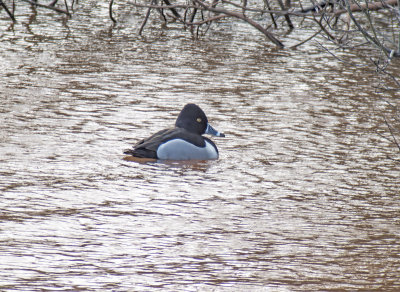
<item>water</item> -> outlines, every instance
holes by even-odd
[[[19,22],[11,29],[5,15],[1,13],[0,134],[0,289],[6,291],[84,291],[88,290],[145,291],[157,289],[168,291],[246,291],[373,290],[395,291],[400,289],[399,178],[398,154],[382,118],[389,108],[385,100],[396,104],[396,93],[377,93],[372,86],[376,80],[367,68],[354,69],[317,49],[314,42],[296,51],[271,49],[260,36],[243,24],[220,23],[198,41],[173,24],[161,31],[156,21],[150,22],[142,39],[135,34],[141,19],[133,10],[120,15],[121,25],[111,30],[107,17],[107,3],[88,2],[79,4],[73,18],[67,21],[51,12],[20,7]],[[188,102],[198,103],[205,111],[212,125],[226,134],[227,138],[212,138],[220,150],[220,160],[206,162],[136,163],[123,161],[122,150],[161,129],[172,125],[181,108]],[[337,52],[343,59],[352,59],[351,53]]]

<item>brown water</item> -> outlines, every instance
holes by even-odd
[[[1,11],[0,114],[0,291],[79,291],[86,290],[147,291],[157,288],[168,291],[217,291],[400,290],[400,210],[398,154],[383,123],[383,112],[388,107],[385,101],[396,103],[396,94],[378,94],[371,86],[376,81],[366,69],[355,70],[320,51],[311,43],[296,51],[272,51],[261,36],[243,24],[222,23],[213,27],[201,40],[195,40],[175,24],[159,31],[157,22],[149,24],[142,39],[135,34],[141,18],[131,11],[120,17],[121,24],[112,31],[107,16],[107,3],[79,3],[73,19],[67,21],[51,12],[19,8],[18,23],[13,27]],[[172,125],[182,106],[189,102],[197,103],[204,109],[215,128],[226,133],[227,138],[213,138],[220,151],[220,160],[195,163],[135,163],[122,161],[122,150],[154,132]],[[350,53],[338,52],[341,57],[351,59]]]

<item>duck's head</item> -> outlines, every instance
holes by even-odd
[[[221,137],[225,137],[225,135],[219,132],[212,127],[208,122],[208,120],[205,114],[201,108],[195,104],[186,104],[179,114],[175,124],[176,127],[183,128],[192,133],[195,133],[201,135],[208,134]]]

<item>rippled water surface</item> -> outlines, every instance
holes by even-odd
[[[112,30],[107,15],[107,3],[85,2],[78,5],[72,19],[19,4],[19,21],[13,26],[1,10],[0,69],[0,290],[29,291],[114,290],[223,291],[400,290],[400,212],[398,155],[383,120],[389,102],[396,104],[396,94],[377,93],[373,87],[375,76],[364,68],[352,69],[310,43],[298,50],[273,50],[259,34],[240,23],[220,22],[198,41],[175,23],[161,30],[156,19],[147,26],[143,38],[136,35],[141,18],[134,10],[119,14],[120,24]],[[186,163],[137,163],[123,161],[122,151],[146,136],[172,125],[181,108],[188,102],[198,103],[205,111],[212,125],[226,134],[226,138],[212,138],[220,150],[220,160]],[[343,52],[337,52],[343,58],[353,58]]]

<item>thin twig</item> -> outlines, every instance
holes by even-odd
[[[13,13],[10,12],[12,11],[10,11],[2,0],[0,0],[0,6],[2,6],[5,10],[6,12],[14,23],[16,22],[16,20]]]
[[[386,71],[384,67],[379,66],[379,63],[377,61],[373,60],[371,60],[374,64],[376,67],[377,72],[382,74],[382,73],[390,77],[393,81],[394,83],[395,81],[396,85],[400,88],[400,82],[394,75]]]
[[[360,65],[353,63],[348,62],[340,58],[336,55],[330,51],[330,50],[323,46],[320,42],[316,41],[315,42],[328,53],[334,57],[336,59],[345,64],[356,67],[365,67],[369,65]]]
[[[153,8],[149,7],[146,13],[145,19],[144,19],[140,28],[138,34],[141,35],[145,25],[146,25],[148,19],[150,15],[151,11],[151,9]],[[154,4],[154,0],[152,0],[151,3],[152,4]]]
[[[275,28],[277,28],[278,27],[273,13],[269,13],[271,20]],[[270,3],[269,5],[269,0],[264,0],[265,5],[267,6],[268,10],[271,10]]]
[[[290,47],[290,49],[294,49],[302,45],[312,39],[319,34],[322,30],[321,28],[319,31],[318,31],[310,37],[303,41],[297,44]]]
[[[60,9],[56,7],[53,7],[49,5],[45,5],[38,3],[34,1],[28,0],[20,0],[26,2],[38,7],[45,8],[55,11],[59,13],[65,14],[70,17],[71,17],[71,14],[68,12],[64,10]]]
[[[175,17],[180,19],[181,17],[180,15],[175,8],[171,7],[172,8],[169,8],[174,15]],[[169,0],[163,0],[164,2],[167,6],[171,6],[171,2],[170,4]]]
[[[289,28],[291,29],[295,28],[294,27],[288,14],[285,14],[284,16]],[[282,1],[283,0],[277,0],[280,7],[281,7],[282,11],[285,11],[286,10],[284,5]]]
[[[398,141],[397,140],[396,136],[395,136],[393,127],[389,124],[385,116],[384,117],[385,123],[389,129],[390,132],[396,146],[397,146],[400,152],[400,145]]]
[[[229,1],[223,1],[230,4],[231,4],[236,7],[244,9],[247,11],[257,12],[262,14],[267,13],[271,13],[279,15],[290,15],[302,17],[314,15],[322,15],[322,13],[303,13],[294,11],[290,11],[284,10],[286,11],[278,10],[270,10],[251,8],[247,8],[241,5],[235,4]],[[188,9],[186,8],[194,9],[196,8],[204,10],[210,10],[206,8],[202,8],[198,6],[185,4],[160,5],[148,4],[143,4],[132,2],[127,2],[130,4],[136,7],[142,7],[159,9],[172,8],[177,8]],[[326,14],[333,15],[333,13],[323,13]]]
[[[69,15],[70,13],[69,12],[68,3],[67,5],[67,0],[64,0],[64,2],[66,9],[66,11]]]
[[[392,6],[396,6],[398,4],[397,0],[385,0],[387,1],[382,1],[372,2],[365,4],[360,4],[358,3],[349,5],[349,8],[351,12],[360,12],[367,9],[371,11],[375,11],[378,10]],[[334,12],[334,15],[337,16],[348,12],[348,10],[346,9],[342,9]]]
[[[314,17],[313,15],[313,20],[318,23],[318,24],[320,27],[328,37],[331,40],[336,40],[336,39],[333,35],[329,33],[325,26],[324,25],[323,26],[321,22],[324,16],[323,14],[320,19],[321,20],[317,20],[315,15]]]
[[[259,24],[251,19],[242,14],[230,11],[220,8],[212,7],[207,5],[201,1],[199,0],[193,0],[197,3],[202,7],[207,10],[212,12],[226,14],[226,15],[240,19],[248,23],[261,32],[272,42],[278,47],[283,48],[284,46],[274,35],[265,29]]]
[[[117,23],[116,19],[113,17],[113,13],[112,8],[114,0],[111,0],[109,4],[109,16],[115,26],[116,22]]]
[[[171,17],[185,25],[192,26],[199,26],[205,24],[212,23],[210,22],[218,20],[228,17],[227,15],[218,15],[204,19],[203,20],[194,22],[185,20],[185,16],[183,19],[179,19],[175,17],[172,15],[169,16]]]

